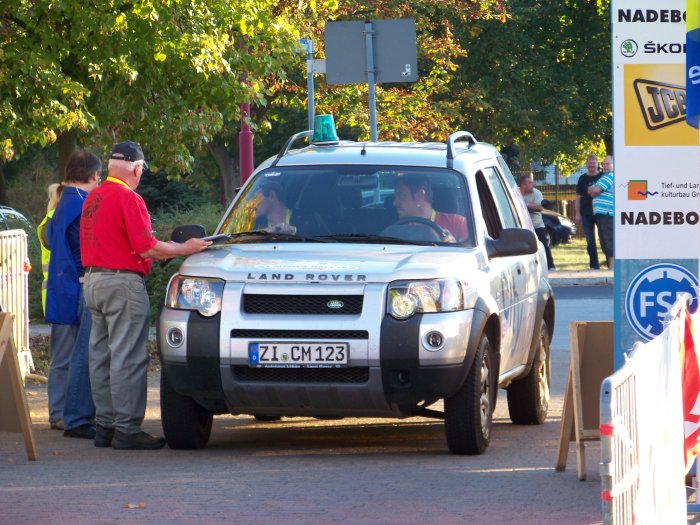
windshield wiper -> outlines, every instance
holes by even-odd
[[[227,235],[230,241],[235,241],[236,239],[254,236],[262,236],[275,241],[289,241],[312,242],[327,243],[338,242],[325,236],[306,236],[288,233],[272,232],[265,230],[253,230],[255,231],[240,232]]]
[[[343,234],[339,234],[326,236],[326,237],[337,240],[377,243],[405,244],[414,245],[436,245],[436,242],[432,241],[424,241],[408,240],[396,237],[376,235],[377,234],[357,233],[347,233]]]

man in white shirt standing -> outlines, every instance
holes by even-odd
[[[521,176],[518,182],[520,191],[527,206],[537,236],[544,246],[549,270],[555,269],[555,267],[549,245],[549,240],[547,235],[547,231],[542,218],[542,210],[544,209],[542,205],[543,197],[542,193],[534,187],[534,182],[531,176]]]

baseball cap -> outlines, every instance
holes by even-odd
[[[148,170],[148,166],[145,160],[144,154],[140,145],[137,143],[130,141],[125,141],[115,145],[110,155],[110,159],[123,160],[132,162],[141,160],[144,161],[144,168]]]

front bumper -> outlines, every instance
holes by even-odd
[[[475,315],[482,315],[477,310],[417,315],[405,321],[398,321],[385,314],[386,285],[370,284],[345,288],[344,293],[363,293],[364,304],[360,313],[353,315],[250,314],[242,311],[244,284],[228,284],[224,293],[224,309],[217,316],[207,319],[195,312],[163,308],[159,318],[159,349],[165,372],[175,390],[210,406],[224,403],[228,412],[284,415],[401,417],[415,412],[425,405],[454,394],[464,381],[473,357],[468,350]],[[248,349],[251,342],[345,342],[350,349],[347,368],[256,368],[249,365]],[[426,337],[431,332],[441,332],[445,343],[436,350],[427,344]],[[169,343],[167,335],[171,329],[178,329],[184,333],[184,342],[177,347]],[[317,288],[306,286],[303,293],[325,293],[332,297],[336,291],[325,285]]]

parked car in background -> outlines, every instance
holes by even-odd
[[[542,216],[550,241],[552,247],[560,243],[569,243],[576,234],[576,227],[574,222],[564,215],[554,211],[545,208],[542,212]]]
[[[16,210],[8,206],[0,206],[0,231],[19,229],[27,231],[31,230],[33,228],[31,222],[22,214]]]

